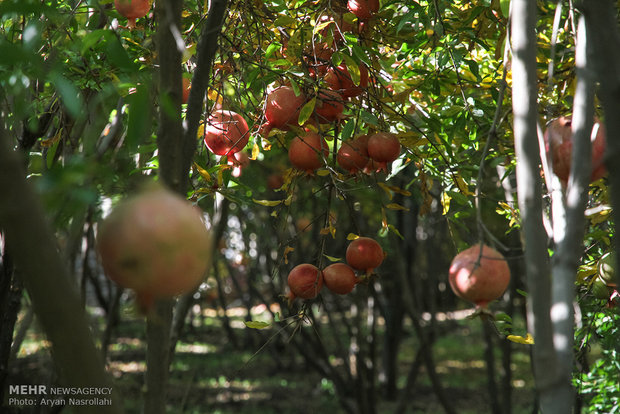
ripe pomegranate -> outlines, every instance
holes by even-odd
[[[346,253],[346,261],[351,267],[357,270],[363,271],[369,274],[383,262],[384,254],[382,249],[378,242],[371,238],[365,237],[359,237],[351,242],[347,248]]]
[[[360,19],[369,19],[377,13],[380,7],[379,0],[348,0],[347,5],[348,9]]]
[[[312,299],[316,297],[320,291],[324,283],[323,274],[315,265],[305,263],[295,266],[290,272],[288,276],[287,281],[290,290],[289,299],[291,301],[298,297],[304,299]]]
[[[235,153],[227,158],[227,164],[233,166],[232,176],[236,177],[240,177],[243,169],[250,165],[251,161],[247,153],[243,151]]]
[[[572,144],[571,117],[562,116],[550,122],[544,134],[545,144],[547,153],[551,155],[552,167],[553,171],[563,184],[567,184],[570,172],[572,152]],[[592,166],[590,181],[594,181],[604,176],[607,171],[604,162],[604,156],[606,145],[606,135],[604,127],[602,123],[595,119],[591,136],[592,152],[591,160]]]
[[[268,175],[267,182],[267,187],[270,189],[275,190],[281,188],[284,184],[284,178],[281,174],[275,173]]]
[[[319,134],[312,132],[306,132],[305,135],[296,137],[291,141],[288,152],[289,159],[293,166],[300,170],[306,171],[310,175],[323,164],[323,158],[328,156],[328,146],[324,139]]]
[[[401,147],[397,137],[393,134],[385,132],[380,132],[369,137],[368,142],[368,155],[375,163],[376,168],[385,171],[387,170],[387,164],[392,162],[397,159],[400,154]]]
[[[317,76],[321,77],[325,75],[330,64],[334,49],[324,42],[319,43],[313,43],[311,48],[308,49],[305,53],[310,75],[313,77]]]
[[[136,23],[136,19],[146,16],[151,7],[151,0],[115,0],[114,2],[116,10],[120,14],[128,19],[128,28],[135,28]]]
[[[210,150],[217,155],[228,156],[240,151],[245,147],[249,139],[249,128],[244,118],[240,115],[232,111],[224,110],[216,110],[207,121],[207,126],[204,137],[205,143]],[[201,127],[200,133],[203,132]]]
[[[155,298],[167,298],[191,291],[199,284],[210,262],[210,235],[198,210],[181,197],[159,185],[153,187],[120,203],[98,227],[97,238],[97,248],[105,274],[112,280],[121,286],[135,291],[140,305],[146,310],[150,308]]]
[[[367,146],[367,135],[363,135],[354,140],[347,141],[343,142],[337,153],[337,161],[340,166],[351,174],[355,174],[366,166],[369,161]]]
[[[337,67],[330,67],[327,72],[326,76],[324,78],[330,89],[337,91],[345,98],[353,97],[361,95],[368,86],[368,70],[364,64],[359,64],[360,76],[359,85],[356,85],[353,81],[345,63],[343,63]]]
[[[298,121],[300,111],[306,100],[304,94],[297,96],[292,88],[288,86],[280,86],[268,94],[265,107],[265,116],[270,127],[287,130],[289,124],[295,126],[299,126]]]
[[[182,80],[182,103],[186,104],[187,103],[191,87],[191,81],[188,77],[183,77]]]
[[[342,96],[337,92],[330,90],[320,90],[317,96],[317,101],[315,107],[315,112],[320,122],[331,123],[341,118],[344,108]]]
[[[507,288],[510,280],[510,270],[504,256],[494,249],[486,245],[477,244],[457,254],[452,261],[449,271],[449,283],[454,293],[461,298],[474,303],[477,307],[486,308],[489,302],[499,298]]]
[[[346,264],[342,263],[335,263],[326,267],[323,271],[324,284],[332,292],[343,295],[351,292],[357,283],[358,281],[352,268]]]

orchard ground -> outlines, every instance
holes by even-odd
[[[285,413],[344,413],[337,400],[333,383],[305,365],[292,343],[286,346],[276,340],[262,347],[278,330],[279,324],[260,330],[247,328],[244,323],[247,317],[246,308],[234,307],[227,310],[229,321],[240,344],[235,348],[228,341],[222,326],[223,311],[210,308],[194,313],[192,327],[181,336],[172,364],[167,412],[173,413],[250,414]],[[469,319],[470,310],[436,314],[437,338],[433,346],[436,369],[446,393],[456,412],[463,414],[490,412],[482,324],[479,318]],[[122,311],[122,321],[114,335],[108,356],[108,369],[114,377],[115,394],[121,394],[127,413],[138,413],[142,408],[146,345],[143,321],[130,306]],[[34,323],[30,329],[9,375],[9,384],[48,383],[53,377],[48,344]],[[534,402],[534,392],[528,345],[513,344],[512,370],[513,414],[530,413]],[[408,399],[407,413],[443,413],[425,371],[422,367],[413,390]],[[402,388],[419,346],[419,342],[406,318],[405,336],[400,349],[398,387]],[[384,414],[395,413],[396,401],[390,402],[379,396],[378,412]],[[270,321],[265,305],[252,308],[252,320]],[[499,348],[495,345],[496,365],[500,359]],[[103,329],[105,321],[101,319],[97,328]],[[514,320],[517,326],[523,323],[520,318]],[[423,320],[430,321],[430,315],[423,315]],[[379,329],[383,329],[383,321],[379,320]],[[381,355],[381,343],[376,352]],[[314,330],[307,325],[301,329]]]

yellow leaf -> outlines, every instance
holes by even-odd
[[[460,191],[466,196],[470,196],[474,195],[474,193],[470,191],[468,185],[459,173],[457,173],[456,176],[456,183]]]
[[[209,182],[213,181],[210,175],[206,170],[201,167],[196,163],[194,163],[194,166],[202,178]]]
[[[287,263],[288,265],[288,253],[292,252],[296,249],[292,248],[294,247],[286,246],[283,253],[283,257],[286,265]]]
[[[387,228],[388,224],[387,216],[384,208],[382,206],[381,210],[382,216],[382,226],[384,229]]]
[[[257,204],[270,207],[276,206],[282,203],[284,201],[282,200],[263,200],[253,199],[255,198],[251,199]]]
[[[351,233],[350,232],[347,236],[347,240],[350,241],[354,240],[358,238],[359,238],[359,236],[355,234]]]
[[[409,209],[399,204],[395,203],[391,203],[386,205],[387,208],[393,210],[400,210],[409,211]]]
[[[319,176],[325,176],[329,175],[329,170],[325,169],[320,169],[316,171],[316,175]]]
[[[527,344],[531,345],[534,344],[534,340],[533,336],[529,333],[527,333],[525,337],[516,335],[509,335],[505,338],[513,342],[521,344]]]
[[[248,328],[255,329],[264,329],[271,326],[271,324],[267,322],[259,321],[244,321],[244,323]]]
[[[441,203],[443,208],[442,210],[442,214],[445,215],[449,212],[451,199],[451,196],[449,195],[445,192],[443,192],[441,196]]]
[[[389,200],[392,200],[393,196],[393,194],[388,185],[380,182],[378,184],[380,188],[382,188],[387,194],[389,198]]]
[[[256,160],[260,152],[260,148],[256,142],[254,142],[251,155],[250,158],[252,160]]]
[[[324,258],[325,256],[329,261],[334,262],[340,262],[341,260],[340,258],[329,256],[324,254]]]

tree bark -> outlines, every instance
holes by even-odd
[[[549,312],[551,301],[551,291],[549,257],[547,251],[547,236],[543,223],[542,193],[539,167],[540,159],[540,151],[537,130],[538,109],[537,102],[536,46],[536,0],[513,0],[511,4],[512,66],[513,82],[512,87],[516,165],[518,200],[521,216],[521,227],[525,258],[528,297],[526,306],[528,330],[533,335],[535,342],[533,352],[533,368],[537,389],[544,400],[555,380],[556,357],[554,352],[551,320]]]
[[[58,251],[54,234],[46,221],[44,209],[30,185],[26,182],[22,159],[11,147],[9,139],[0,120],[0,195],[0,226],[5,232],[7,246],[31,299],[38,319],[52,345],[52,356],[56,365],[62,382],[68,386],[77,387],[111,387],[111,382],[104,370],[103,362],[93,340],[79,294],[69,276],[69,272]],[[112,392],[112,405],[99,407],[102,413],[122,413],[119,396]],[[74,411],[86,413],[92,412],[92,407],[84,406],[76,406]]]
[[[620,113],[620,34],[617,21],[618,12],[611,0],[584,0],[580,5],[591,41],[592,53],[591,58],[596,80],[600,86],[598,94],[604,110],[607,146],[605,157],[611,185],[611,200],[613,208],[614,222],[619,223],[617,214],[620,209],[620,163],[616,162],[620,155],[620,117],[616,114]],[[620,243],[615,242],[615,248],[619,262],[620,260]],[[620,272],[616,272],[616,283],[620,285]]]

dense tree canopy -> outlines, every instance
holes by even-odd
[[[135,296],[105,278],[97,248],[98,223],[123,201],[157,180],[201,210],[212,237],[209,268],[199,286],[183,295],[159,300],[146,310],[147,372],[145,402],[114,401],[109,413],[141,405],[150,413],[165,412],[167,384],[174,371],[175,348],[208,307],[220,309],[221,333],[235,347],[272,355],[277,366],[285,366],[275,347],[286,349],[332,385],[341,410],[351,413],[374,413],[406,410],[422,366],[440,406],[445,412],[467,412],[448,399],[432,349],[444,334],[440,316],[475,306],[455,297],[450,288],[450,262],[457,253],[480,242],[495,248],[511,270],[510,286],[499,299],[475,308],[482,330],[489,412],[507,413],[538,404],[545,413],[610,412],[620,406],[617,374],[620,337],[613,211],[620,174],[612,161],[620,144],[616,117],[620,71],[617,11],[611,1],[549,2],[526,0],[445,1],[297,0],[142,1],[144,10],[134,16],[119,6],[124,0],[23,1],[5,0],[0,3],[0,300],[3,316],[0,332],[0,384],[6,405],[15,348],[20,348],[19,329],[31,307],[50,341],[60,383],[76,386],[112,384],[109,353]],[[289,293],[288,273],[297,265],[308,264],[320,270],[333,263],[352,263],[346,248],[361,238],[376,239],[381,249],[379,265],[358,265],[340,295],[329,290]],[[531,347],[532,399],[519,408],[514,402],[512,372],[521,352],[529,362]],[[226,312],[234,304],[246,310],[242,335]],[[403,364],[406,338],[415,338],[412,354]],[[258,304],[266,308],[258,318],[251,312]],[[71,342],[66,326],[75,326]]]

